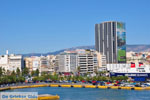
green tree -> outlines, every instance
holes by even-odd
[[[21,72],[19,68],[17,68],[16,71],[17,76],[20,76]]]
[[[105,76],[107,72],[108,71],[102,71],[98,72],[99,76]]]
[[[92,79],[93,81],[97,81],[97,77],[95,75]]]
[[[115,80],[119,81],[123,81],[121,80],[127,81],[128,77],[126,76],[120,76],[114,77],[114,76],[110,78],[112,81],[117,81]]]
[[[28,76],[29,72],[29,69],[25,67],[22,72],[23,77],[24,76]]]
[[[3,74],[4,76],[6,72],[6,71],[4,67],[2,70]]]
[[[31,74],[31,76],[34,76],[35,75],[35,71],[32,71]]]
[[[24,82],[25,81],[25,77],[21,76],[19,76],[18,80],[19,78],[19,82]]]
[[[13,70],[11,74],[13,76],[17,75],[16,74],[14,70]]]
[[[124,80],[127,81],[128,79],[128,77],[126,76],[124,76]]]
[[[12,75],[11,74],[8,78],[10,79],[10,83],[16,83],[17,81],[17,80],[16,76]]]
[[[1,66],[0,69],[0,78],[3,74],[3,71]]]
[[[92,79],[90,77],[86,77],[86,81],[90,81]]]
[[[6,74],[7,76],[11,74],[12,73],[8,70],[7,69]]]
[[[94,71],[95,74],[98,75],[98,71],[97,67],[98,69],[98,65]]]
[[[67,76],[66,78],[67,80],[71,80],[71,76]]]
[[[46,78],[43,76],[41,76],[37,78],[39,79],[37,80],[42,81],[46,81]]]
[[[75,76],[72,76],[71,79],[72,81],[76,81],[76,80]]]
[[[108,79],[106,77],[102,76],[102,81],[106,81]]]
[[[35,77],[31,80],[35,82],[39,79],[36,77]]]
[[[79,76],[78,79],[78,81],[81,81],[85,79],[81,76]]]
[[[42,71],[41,76],[44,76],[48,73],[44,72],[43,72]]]
[[[53,81],[55,81],[59,80],[59,78],[57,74],[54,75],[49,78]]]
[[[77,68],[78,75],[80,75],[80,72],[81,70],[79,65]]]
[[[39,76],[39,69],[36,69],[35,74],[37,76]]]

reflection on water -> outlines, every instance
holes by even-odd
[[[86,88],[70,88],[54,87],[40,87],[38,88],[28,88],[12,90],[8,90],[7,93],[8,91],[21,92],[38,92],[40,94],[49,94],[56,95],[56,94],[60,96],[60,100],[150,100],[150,91],[147,90],[143,91],[126,90],[118,90],[108,89],[104,89],[92,88],[94,89]]]

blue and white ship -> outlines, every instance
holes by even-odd
[[[132,78],[136,81],[144,81],[149,78],[150,78],[150,66],[148,65],[144,65],[131,67],[131,64],[109,64],[107,65],[107,69],[110,73],[111,78],[113,76],[127,76]]]

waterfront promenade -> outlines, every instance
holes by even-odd
[[[18,91],[21,92],[30,92],[28,91],[32,92],[30,91],[35,92],[38,92],[39,96],[38,95],[38,100],[59,100],[59,98],[65,98],[65,92],[63,96],[62,93],[57,91],[58,90],[60,91],[61,90],[67,89],[66,92],[69,92],[71,88],[72,93],[75,88],[76,92],[77,90],[81,91],[83,88],[83,90],[87,89],[91,89],[93,90],[92,91],[96,91],[98,92],[102,91],[106,91],[110,92],[110,90],[113,91],[122,91],[124,94],[124,91],[130,91],[128,92],[133,91],[138,92],[138,91],[143,93],[144,91],[147,92],[144,90],[148,90],[149,93],[150,87],[129,87],[113,86],[104,86],[96,85],[81,83],[47,83],[41,82],[39,83],[32,83],[22,84],[18,84],[7,86],[2,87],[0,88],[0,92],[6,91],[11,92],[15,91],[18,92]],[[72,95],[71,93],[69,97],[69,98],[73,98],[71,97],[70,96]],[[94,98],[93,96],[89,98]],[[51,92],[53,91],[55,90],[55,92]],[[105,97],[104,97],[102,98],[107,98]],[[64,99],[63,99],[61,100],[66,100]],[[98,94],[97,96],[99,97]],[[90,91],[91,91],[91,90],[88,90]],[[92,95],[94,95],[93,93]],[[86,98],[85,100],[87,100]],[[30,90],[31,88],[31,91]],[[40,90],[41,89],[43,90]],[[47,94],[49,95],[46,95]],[[54,95],[51,95],[52,94]]]
[[[119,89],[134,90],[150,90],[150,87],[129,87],[129,86],[127,87],[123,86],[125,87],[121,86],[106,86],[106,85],[104,86],[96,85],[81,83],[46,83],[42,82],[40,83],[33,83],[21,84],[17,84],[8,86],[0,87],[0,91],[8,90],[13,89],[28,88],[44,87],[62,87],[66,88],[64,87],[69,88],[92,88],[107,89]]]

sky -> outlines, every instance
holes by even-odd
[[[127,44],[150,44],[150,0],[0,0],[0,54],[5,54],[6,49],[11,53],[19,54],[28,53],[43,53],[56,51],[61,49],[79,46],[86,46],[95,44],[95,24],[100,23],[104,21],[120,21],[126,23],[126,28]]]

